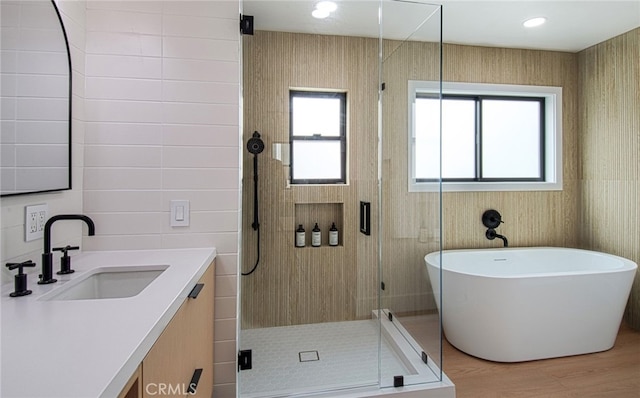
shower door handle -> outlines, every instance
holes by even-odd
[[[368,236],[371,234],[370,219],[371,221],[371,203],[369,202],[360,201],[360,232]]]

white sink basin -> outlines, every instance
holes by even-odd
[[[107,267],[97,268],[82,276],[67,283],[63,286],[42,297],[41,300],[86,300],[105,299],[124,298],[136,296],[140,293],[161,274],[168,268],[168,265],[151,265],[147,266]]]

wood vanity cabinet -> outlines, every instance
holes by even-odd
[[[213,357],[214,261],[197,284],[204,284],[196,298],[187,297],[165,329],[154,344],[142,363],[140,369],[137,384],[130,382],[126,386],[134,388],[137,392],[131,391],[127,388],[122,392],[121,397],[131,398],[142,397],[211,397],[213,386]],[[190,389],[190,384],[195,381],[197,377],[197,386],[194,391]],[[135,373],[132,379],[136,377]]]

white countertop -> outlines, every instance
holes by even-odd
[[[1,394],[3,398],[24,397],[35,398],[116,397],[189,293],[216,255],[215,248],[193,249],[87,252],[72,255],[72,267],[76,272],[69,275],[55,275],[58,266],[54,264],[54,276],[59,282],[48,285],[38,285],[36,275],[29,275],[28,288],[34,292],[30,295],[16,298],[8,297],[13,290],[13,283],[2,286],[1,313]],[[51,301],[38,300],[41,296],[98,267],[129,265],[168,265],[170,266],[140,293],[133,297],[126,298],[91,300]],[[36,261],[38,270],[41,261]]]

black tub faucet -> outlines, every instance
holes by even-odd
[[[51,227],[56,221],[63,220],[80,220],[86,223],[88,227],[88,236],[92,236],[95,235],[95,225],[92,219],[85,215],[77,214],[62,214],[53,216],[45,223],[44,234],[44,251],[42,255],[42,273],[38,282],[38,284],[48,284],[56,282],[57,280],[53,278],[52,263],[53,255],[51,251]]]
[[[487,239],[492,240],[496,238],[500,239],[503,241],[504,247],[508,247],[508,241],[506,237],[496,232],[495,229],[489,228],[487,230],[485,235]]]
[[[493,241],[496,237],[503,241],[504,247],[508,247],[508,241],[506,237],[502,235],[497,233],[495,229],[503,222],[501,216],[499,212],[493,209],[489,209],[484,212],[482,216],[482,222],[484,226],[488,228],[485,234],[486,238]]]

